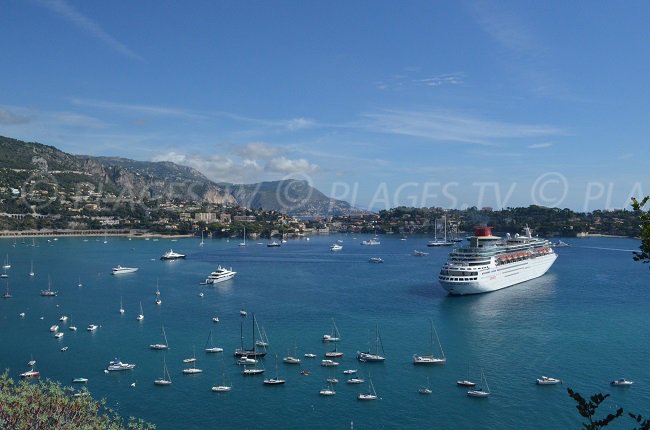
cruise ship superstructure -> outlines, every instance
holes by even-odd
[[[453,250],[440,271],[438,278],[442,287],[452,295],[460,295],[484,293],[504,288],[539,277],[546,273],[557,257],[548,240],[532,236],[527,226],[523,235],[516,234],[513,238],[509,234],[504,238],[492,235],[491,227],[476,227],[474,235],[467,238],[469,243],[465,246]]]

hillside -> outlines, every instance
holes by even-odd
[[[145,162],[116,157],[99,157],[67,154],[54,147],[0,136],[0,186],[24,190],[25,184],[46,183],[53,190],[71,193],[77,190],[88,189],[94,192],[111,194],[113,198],[126,198],[137,201],[156,199],[178,200],[273,210],[295,215],[339,215],[357,211],[346,202],[329,198],[304,181],[290,180],[252,184],[241,184],[215,183],[195,169],[170,162]]]

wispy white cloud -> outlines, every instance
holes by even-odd
[[[174,117],[190,119],[206,119],[205,115],[189,110],[163,106],[137,104],[119,103],[106,101],[72,98],[71,101],[73,105],[106,110],[125,113],[126,112],[142,115],[162,117]]]
[[[544,125],[524,124],[519,124],[485,120],[447,112],[427,112],[386,110],[363,115],[367,121],[362,127],[371,131],[410,136],[434,141],[447,142],[458,142],[483,145],[495,145],[499,139],[518,138],[526,138],[561,134],[560,130],[554,127]]]
[[[546,143],[542,143],[532,144],[528,145],[528,148],[531,149],[540,149],[547,148],[553,146],[553,144],[548,142]]]
[[[460,85],[464,84],[465,79],[465,75],[459,72],[425,76],[421,73],[419,69],[411,69],[402,74],[397,74],[381,81],[375,82],[375,86],[381,90],[398,89],[402,89],[414,87],[423,87],[432,88],[444,86]]]
[[[88,17],[79,12],[65,0],[37,0],[37,3],[50,9],[65,19],[71,22],[107,45],[117,52],[127,57],[138,60],[142,60],[142,57],[102,29],[101,26]]]
[[[28,113],[21,109],[19,110],[7,107],[0,106],[0,125],[14,125],[25,124],[31,121],[31,117]]]
[[[508,49],[519,52],[528,52],[540,48],[539,43],[533,35],[529,25],[522,20],[522,18],[513,11],[508,9],[500,2],[494,1],[480,0],[466,3],[471,14],[484,31],[502,46]]]

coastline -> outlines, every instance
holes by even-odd
[[[57,230],[24,230],[20,231],[10,230],[6,230],[0,231],[0,238],[21,238],[44,237],[67,236],[81,236],[90,237],[103,236],[141,238],[191,238],[196,236],[192,234],[177,234],[173,235],[169,234],[154,233],[144,230],[125,229],[109,230],[77,230],[59,229]]]

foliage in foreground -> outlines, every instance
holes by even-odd
[[[640,239],[641,239],[640,252],[634,252],[634,260],[646,263],[650,263],[650,211],[643,212],[644,207],[650,199],[650,196],[647,196],[640,201],[633,197],[631,205],[634,211],[640,213],[639,218],[641,223],[640,228],[641,228]]]
[[[36,382],[22,381],[15,383],[6,372],[0,376],[0,429],[31,430],[73,429],[102,430],[148,430],[155,429],[154,425],[132,417],[126,423],[117,413],[106,406],[105,400],[97,401],[93,400],[90,395],[74,397],[72,388],[64,388],[58,383],[49,380]]]
[[[623,408],[618,408],[614,414],[609,414],[603,418],[597,420],[596,416],[598,407],[605,401],[609,394],[604,394],[598,393],[593,395],[587,400],[582,397],[579,393],[575,392],[569,387],[567,390],[570,397],[574,399],[577,403],[576,407],[580,415],[588,420],[586,423],[582,423],[582,428],[589,430],[596,430],[607,426],[613,421],[622,416],[624,412]],[[650,430],[650,419],[645,419],[640,415],[629,413],[628,414],[639,426],[632,430]]]

